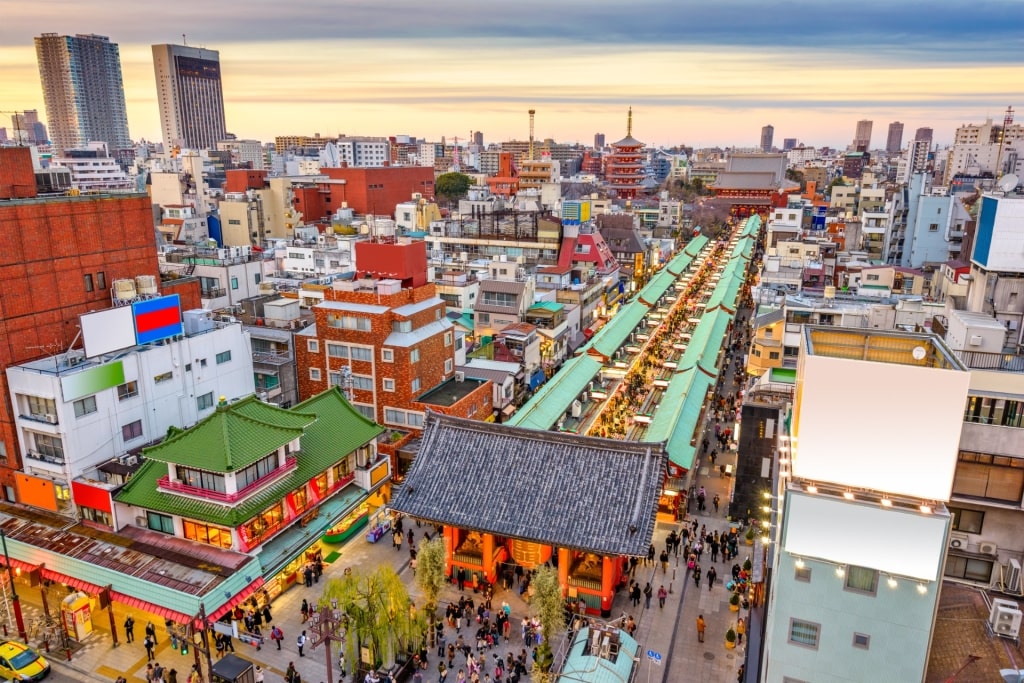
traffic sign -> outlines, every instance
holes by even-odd
[[[653,650],[648,649],[646,653],[647,657],[652,661],[659,665],[661,664],[662,654]]]

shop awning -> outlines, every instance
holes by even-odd
[[[91,594],[97,594],[102,591],[104,587],[48,569],[44,567],[42,574],[43,578],[70,586],[78,590]]]
[[[262,576],[259,576],[250,584],[230,600],[226,603],[207,616],[212,621],[216,621],[229,611],[246,600],[258,589],[264,585],[264,580]]]
[[[130,596],[112,590],[111,597],[117,602],[138,609],[145,612],[157,615],[165,619],[169,619],[179,623],[190,623],[196,615],[188,615]]]

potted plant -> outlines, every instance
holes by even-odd
[[[753,545],[754,537],[754,530],[752,526],[746,531],[745,537],[745,542],[747,546]]]
[[[734,649],[736,645],[736,632],[731,627],[726,633],[725,637],[726,641],[725,645],[727,649]]]
[[[750,559],[749,558],[744,561],[742,568],[745,571],[749,574],[752,568],[752,564]]]
[[[738,612],[739,610],[740,599],[739,594],[734,592],[731,596],[729,600],[729,607],[730,611],[734,612]]]

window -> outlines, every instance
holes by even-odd
[[[80,417],[97,412],[97,404],[95,396],[89,396],[73,402],[75,417]]]
[[[368,318],[353,316],[328,315],[327,322],[330,327],[344,329],[362,331],[370,331],[372,327],[370,319]]]
[[[350,470],[349,458],[346,457],[332,467],[333,482],[337,483],[345,479],[349,476]]]
[[[419,392],[421,387],[421,382],[419,377],[412,379],[411,386],[411,391],[414,393]]]
[[[256,462],[244,468],[236,473],[235,477],[237,487],[240,490],[258,481],[276,470],[278,466],[278,456],[276,452],[262,458]]]
[[[373,352],[371,348],[357,347],[351,347],[350,350],[352,360],[363,361],[373,361]]]
[[[446,359],[444,365],[444,370],[445,374],[451,373],[453,369],[453,359]]]
[[[394,379],[384,378],[382,382],[383,384],[383,391],[389,392],[393,392],[395,389],[395,384]]]
[[[239,286],[239,282],[237,277],[231,277],[230,279],[231,289],[233,290],[237,290]]]
[[[936,223],[931,223],[928,228],[929,232],[937,232],[938,230],[938,224]]]
[[[965,451],[961,451],[955,473],[952,493],[957,496],[992,500],[1020,504],[1024,491],[1024,459]]]
[[[964,417],[965,421],[984,424],[991,424],[1019,428],[1024,426],[1024,402],[1019,401],[978,396],[970,396],[968,402]]]
[[[184,537],[191,540],[210,545],[226,548],[232,548],[232,538],[230,530],[191,521],[185,520],[183,524]]]
[[[207,367],[207,359],[203,358],[199,360],[199,364],[200,368],[204,368]]]
[[[981,534],[982,530],[985,512],[966,509],[949,506],[948,509],[952,517],[952,530],[968,533]]]
[[[213,392],[209,392],[200,396],[196,398],[197,404],[197,409],[201,411],[209,408],[213,407],[214,403]]]
[[[851,591],[860,592],[866,594],[875,595],[877,588],[878,572],[873,569],[852,565],[848,565],[845,576],[845,588]]]
[[[213,472],[180,466],[176,466],[177,478],[184,484],[195,488],[223,493],[226,493],[225,482],[225,475]]]
[[[302,512],[308,507],[308,498],[305,486],[303,486],[293,491],[291,496],[292,504],[294,509],[297,514]]]
[[[480,324],[487,325],[490,321],[488,313],[481,312],[476,314],[476,322]]]
[[[418,349],[412,349],[410,352],[410,363],[417,363],[420,358],[420,354]]]
[[[349,358],[349,348],[344,345],[328,342],[327,345],[327,352],[329,357],[338,358]]]
[[[368,419],[375,422],[376,420],[376,413],[373,405],[369,405],[356,403],[352,403],[353,407],[362,415]]]
[[[93,276],[90,274],[84,274],[83,278],[84,282],[85,292],[94,292],[94,287]]]
[[[39,419],[44,419],[44,416],[56,414],[56,405],[54,399],[48,399],[36,396],[28,396],[28,406],[30,415]]]
[[[857,648],[864,649],[869,649],[870,637],[869,635],[860,633],[853,633],[853,646]]]
[[[222,364],[231,361],[231,351],[229,350],[216,354],[216,364]]]
[[[419,413],[411,413],[411,412],[407,414],[407,421],[409,426],[423,428],[423,415]]]
[[[353,387],[360,390],[371,391],[374,389],[373,381],[371,377],[356,375],[352,375]]]
[[[390,363],[394,361],[394,353],[392,349],[381,349],[381,357],[382,361]]]
[[[412,321],[392,321],[392,331],[396,333],[408,333],[412,331]]]
[[[148,528],[155,531],[173,535],[174,533],[174,526],[172,517],[154,512],[147,512],[146,515]]]
[[[284,520],[284,513],[283,504],[279,501],[268,508],[245,524],[242,528],[242,535],[245,540],[250,546],[259,543],[267,532],[275,529]]]
[[[817,649],[820,632],[820,624],[812,622],[791,618],[789,630],[789,642],[796,645]]]
[[[868,281],[878,281],[880,280],[880,276],[876,274],[867,274],[865,278]]]
[[[141,420],[137,420],[121,427],[123,441],[126,442],[142,437],[143,433],[142,424]]]
[[[105,290],[107,286],[106,281],[105,272],[100,271],[96,275],[97,289],[101,290]]]
[[[309,368],[309,379],[312,381],[317,381],[317,382],[321,381],[321,370],[318,368]]]
[[[516,306],[517,299],[517,295],[513,293],[499,292],[481,292],[481,301],[484,305],[488,305],[513,308]]]
[[[994,565],[993,561],[950,554],[947,559],[944,571],[944,575],[949,577],[986,583],[990,582]]]
[[[795,569],[795,580],[805,582],[810,582],[811,578],[811,568],[806,565],[802,567],[798,566]]]
[[[453,333],[450,331],[445,333],[444,338],[444,343],[445,347],[450,347],[453,342]]]
[[[319,344],[318,340],[312,339],[307,340],[307,351],[311,353],[319,353]]]
[[[259,285],[261,281],[261,275],[260,273],[256,273],[255,275],[254,273],[254,283],[255,285]]]
[[[775,351],[771,351],[770,353],[769,351],[769,360],[778,360],[780,356],[779,352]]]
[[[137,382],[133,381],[130,381],[118,386],[117,389],[118,397],[119,401],[123,401],[138,395],[138,389]]]
[[[192,365],[193,364],[189,363],[185,365],[185,371],[187,372],[191,372],[192,370]]]
[[[64,460],[64,456],[62,440],[58,437],[36,433],[33,436],[35,444],[35,450],[42,456],[45,461],[57,464],[63,464]]]
[[[386,408],[384,412],[385,422],[392,424],[406,424],[406,419],[404,411],[388,408]]]

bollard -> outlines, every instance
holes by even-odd
[[[669,595],[673,593],[673,583],[674,582],[670,581],[670,585],[668,591]]]
[[[3,622],[2,626],[3,634],[5,638],[8,636],[8,631],[7,624]]]
[[[44,639],[43,644],[46,653],[49,653],[49,643],[48,639]]]
[[[66,649],[66,655],[67,661],[71,661],[72,659],[71,652],[71,648],[69,647],[67,648]]]

